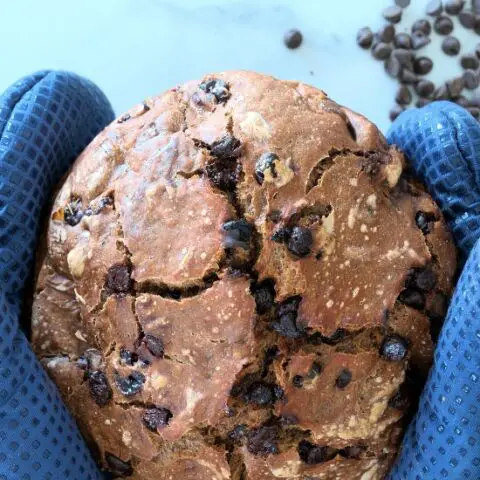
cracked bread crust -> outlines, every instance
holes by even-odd
[[[363,117],[337,105],[321,91],[297,82],[287,82],[250,72],[231,72],[213,75],[174,88],[135,107],[108,126],[80,155],[56,196],[47,233],[47,247],[39,274],[33,312],[33,346],[70,408],[100,465],[120,477],[150,480],[177,478],[255,480],[296,479],[382,479],[394,460],[406,419],[411,414],[432,360],[433,345],[453,287],[457,254],[441,212],[420,184],[411,178],[403,154],[388,146],[380,132]]]

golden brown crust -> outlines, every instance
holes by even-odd
[[[441,213],[421,185],[405,175],[406,160],[367,119],[333,102],[321,91],[298,82],[285,82],[251,72],[228,72],[190,82],[136,106],[107,127],[80,155],[55,199],[47,235],[47,252],[39,276],[33,312],[33,344],[104,468],[141,480],[176,478],[254,480],[315,478],[382,479],[395,456],[411,389],[405,371],[423,381],[432,359],[432,332],[439,329],[455,276],[456,251]]]

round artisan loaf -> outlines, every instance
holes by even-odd
[[[405,159],[369,121],[330,100],[322,91],[298,82],[287,82],[247,71],[211,75],[172,89],[137,106],[108,126],[81,154],[57,194],[51,216],[33,310],[33,344],[103,468],[120,477],[147,480],[381,479],[393,462],[405,424],[417,399],[432,359],[433,345],[446,309],[455,273],[456,251],[440,211],[425,190],[409,175]]]

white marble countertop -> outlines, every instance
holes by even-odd
[[[252,69],[287,79],[297,79],[320,87],[334,99],[368,116],[384,130],[388,128],[388,111],[393,103],[396,83],[385,75],[381,62],[374,61],[369,53],[360,51],[355,42],[356,31],[363,26],[379,27],[383,22],[380,11],[393,0],[243,0],[173,0],[169,1],[151,0],[25,0],[21,2],[5,2],[0,11],[1,21],[0,37],[4,46],[0,63],[0,91],[24,74],[43,68],[68,69],[91,78],[106,92],[118,114],[142,99],[189,79],[201,77],[204,73],[232,69]],[[448,59],[441,53],[438,39],[424,51],[435,59],[434,80],[445,79],[460,71],[458,58]],[[290,52],[282,43],[283,32],[295,26],[303,32],[305,40],[301,48]],[[405,12],[403,26],[410,26],[413,20],[423,14],[427,0],[412,0],[412,5]],[[477,40],[460,26],[455,33],[461,39],[464,52],[472,51]]]

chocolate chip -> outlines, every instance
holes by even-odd
[[[284,35],[284,44],[290,49],[295,49],[299,47],[302,43],[303,39],[303,36],[301,32],[297,29],[292,29],[287,31]]]
[[[312,443],[306,440],[301,440],[298,445],[298,453],[301,460],[305,463],[309,465],[313,465],[321,463],[327,460],[328,452],[328,447],[320,446]]]
[[[83,217],[82,204],[81,200],[77,198],[74,198],[65,206],[63,214],[65,223],[71,226],[75,226],[80,222]]]
[[[261,382],[253,384],[250,388],[247,396],[244,400],[248,403],[253,404],[260,406],[264,406],[271,405],[275,402],[276,398],[274,393],[273,386],[269,384]]]
[[[122,460],[116,456],[108,452],[105,452],[105,459],[108,466],[109,471],[116,476],[123,477],[128,477],[133,475],[133,469],[130,462],[126,462]]]
[[[446,0],[445,3],[445,11],[450,15],[458,15],[462,10],[464,6],[465,1],[463,0]]]
[[[402,9],[395,5],[385,8],[382,13],[383,17],[388,21],[395,24],[400,23],[400,22],[402,18]]]
[[[442,49],[445,54],[449,56],[453,56],[457,55],[460,51],[461,47],[459,40],[455,37],[451,36],[448,36],[443,40],[442,45]]]
[[[307,377],[311,379],[315,379],[314,378],[322,373],[323,369],[322,365],[317,362],[313,362],[310,368],[308,374],[307,372]]]
[[[418,211],[415,216],[415,220],[417,227],[421,230],[423,234],[427,235],[432,232],[433,227],[433,223],[437,220],[434,214],[430,212]]]
[[[343,457],[351,459],[357,459],[361,457],[362,453],[364,453],[366,449],[366,447],[362,446],[352,446],[341,449],[338,453]]]
[[[375,59],[380,60],[385,60],[389,58],[392,52],[392,47],[386,43],[380,42],[372,48],[372,54]]]
[[[393,57],[397,58],[402,66],[406,68],[408,70],[412,70],[413,68],[413,64],[415,56],[415,55],[411,50],[401,49],[397,49],[393,51],[392,56]]]
[[[480,64],[479,60],[475,54],[470,54],[468,55],[463,55],[461,58],[460,62],[463,69],[468,69],[475,70],[479,68]]]
[[[404,49],[408,49],[407,50],[412,48],[412,39],[410,35],[406,33],[398,33],[395,37],[395,41],[394,43],[396,48]]]
[[[404,85],[401,85],[397,91],[395,98],[396,102],[401,105],[407,105],[411,103],[412,99],[412,95],[408,87]]]
[[[417,34],[419,33],[423,35],[423,36],[427,36],[431,34],[432,28],[430,21],[426,19],[420,19],[416,21],[413,23],[411,30],[413,34]]]
[[[437,100],[448,100],[450,97],[449,91],[446,85],[441,85],[434,93],[434,99]]]
[[[109,385],[106,375],[101,371],[94,371],[89,373],[88,372],[88,377],[89,391],[95,402],[100,406],[104,406],[108,404],[112,397],[112,391]]]
[[[419,57],[415,59],[414,64],[414,73],[418,75],[425,75],[431,72],[432,68],[433,68],[433,64],[432,60],[428,57]]]
[[[226,192],[233,192],[242,173],[242,167],[240,163],[231,161],[231,159],[227,159],[222,161],[216,161],[206,165],[205,169],[209,179],[214,186],[219,189]]]
[[[365,28],[360,29],[358,33],[357,34],[357,43],[361,48],[368,49],[372,46],[373,40],[373,34],[372,30],[368,27],[363,27]]]
[[[302,388],[304,379],[301,375],[295,375],[292,379],[292,383],[294,387],[298,388]]]
[[[381,346],[380,353],[382,357],[386,360],[391,361],[399,361],[403,360],[406,356],[408,352],[408,345],[406,340],[402,337],[398,335],[394,334],[386,337],[385,338]]]
[[[421,80],[416,84],[415,89],[416,93],[421,97],[427,98],[429,97],[434,93],[435,89],[435,85],[431,81],[427,80]]]
[[[419,98],[416,102],[415,104],[417,108],[422,108],[426,106],[431,103],[432,103],[432,100],[424,98]]]
[[[437,281],[437,277],[435,273],[430,266],[428,266],[422,270],[414,270],[411,279],[412,284],[418,288],[423,291],[429,291],[434,289],[436,285]]]
[[[386,43],[390,43],[394,40],[395,36],[395,27],[391,24],[387,24],[380,28],[380,29],[377,33],[378,37],[380,41]]]
[[[408,84],[416,84],[418,81],[418,77],[412,72],[406,69],[405,68],[402,72],[400,79],[401,83]]]
[[[449,92],[450,98],[454,99],[458,97],[459,97],[465,86],[465,82],[463,78],[464,77],[458,77],[450,80],[446,82],[446,85]]]
[[[398,78],[400,75],[402,71],[402,66],[398,58],[393,55],[391,55],[385,62],[384,66],[387,73],[390,77],[394,78]]]
[[[473,29],[475,26],[476,21],[475,17],[472,13],[468,12],[461,12],[459,15],[459,20],[462,26],[467,29]]]
[[[127,113],[123,115],[117,120],[117,123],[121,124],[131,119],[131,117],[130,113]]]
[[[296,323],[298,313],[298,309],[301,299],[300,297],[296,296],[288,299],[281,303],[277,308],[275,319],[272,323],[272,328],[278,333],[283,336],[291,338],[297,338],[303,335],[303,331]]]
[[[411,288],[407,288],[400,293],[398,300],[402,303],[408,306],[418,310],[422,310],[425,306],[425,298],[423,293],[417,290]]]
[[[472,70],[466,70],[463,75],[464,87],[468,90],[475,90],[479,85],[480,79],[479,75],[476,71]]]
[[[258,314],[263,314],[267,312],[272,308],[274,303],[275,293],[274,285],[273,281],[267,279],[251,288],[255,299],[256,306],[256,310]]]
[[[277,243],[284,243],[288,242],[289,239],[291,234],[291,229],[287,227],[282,227],[278,229],[272,234],[271,240]]]
[[[143,415],[142,420],[145,426],[150,430],[154,432],[157,432],[159,428],[167,426],[170,420],[173,416],[172,412],[168,409],[163,407],[155,407],[146,409]]]
[[[122,365],[126,365],[133,366],[138,360],[138,355],[134,352],[129,351],[129,350],[123,347],[120,350],[120,362]]]
[[[440,321],[444,319],[448,309],[448,300],[446,296],[441,292],[437,292],[431,300],[428,307],[427,314],[430,318],[436,321]]]
[[[440,16],[435,20],[434,25],[434,31],[440,35],[450,35],[454,29],[454,25],[452,20],[448,17],[444,16]]]
[[[213,156],[220,159],[230,159],[237,158],[241,153],[241,143],[238,139],[231,135],[228,134],[223,136],[220,140],[215,141],[211,146],[210,154]]]
[[[132,283],[130,275],[130,270],[128,266],[121,264],[115,264],[109,268],[107,274],[104,287],[106,292],[108,295],[117,294],[126,294],[130,292],[132,287]]]
[[[257,182],[261,185],[263,184],[265,177],[267,171],[272,178],[277,178],[277,173],[275,167],[275,161],[279,160],[279,157],[275,153],[271,152],[266,152],[261,155],[256,162],[255,167],[255,175]]]
[[[437,16],[441,14],[443,10],[442,2],[439,0],[432,0],[427,4],[426,11],[427,15],[436,17]]]
[[[424,47],[430,43],[431,43],[431,38],[427,36],[421,35],[417,33],[417,34],[412,35],[412,46],[413,50],[418,50]]]
[[[304,257],[310,254],[313,243],[313,236],[311,232],[308,228],[299,226],[295,226],[292,230],[289,238],[287,243],[287,247],[290,252],[300,257]]]
[[[404,112],[406,108],[400,105],[396,105],[390,110],[389,117],[392,122],[396,120],[400,114]]]
[[[226,103],[228,99],[229,99],[231,95],[228,84],[224,81],[219,79],[211,79],[200,84],[198,87],[207,93],[213,94],[218,103]]]
[[[275,454],[279,453],[279,449],[278,445],[279,439],[279,430],[278,426],[263,426],[250,430],[247,436],[247,448],[249,452],[255,455],[261,455],[265,456],[271,454]]]
[[[118,388],[123,395],[128,397],[136,394],[141,391],[145,382],[145,376],[141,373],[136,371],[132,371],[129,375],[124,377],[116,373],[114,377],[115,383]]]
[[[395,4],[401,8],[407,8],[410,4],[410,0],[395,0]]]
[[[252,225],[248,223],[244,218],[239,220],[235,220],[229,221],[223,224],[223,229],[227,234],[224,243],[226,247],[231,248],[237,247],[242,248],[248,250],[253,230]]]
[[[151,354],[155,357],[159,358],[163,358],[164,354],[164,345],[162,340],[158,337],[151,334],[145,334],[141,341],[146,347]]]
[[[340,389],[344,389],[350,383],[352,378],[352,374],[350,370],[346,369],[342,369],[335,381],[335,386]]]
[[[239,424],[241,425],[236,425],[227,435],[229,439],[235,442],[236,442],[242,439],[246,436],[248,430],[246,425],[244,424]]]

